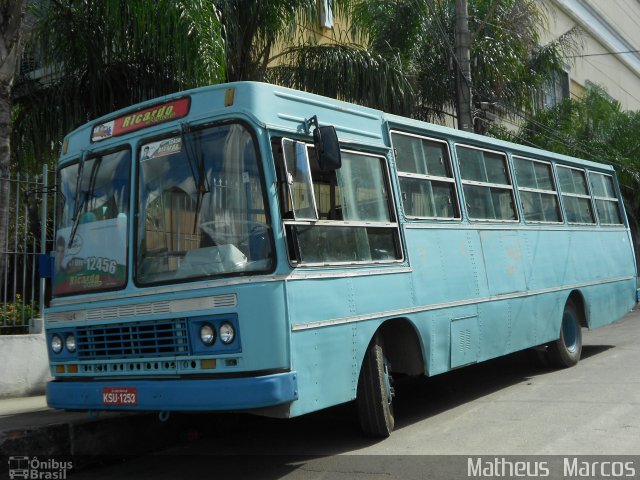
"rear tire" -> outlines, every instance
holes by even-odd
[[[377,333],[369,345],[362,365],[358,383],[357,395],[356,400],[361,428],[364,434],[371,437],[384,438],[388,437],[393,430],[395,421],[394,419],[393,398],[395,394],[393,387],[393,381],[390,371],[390,366],[384,354],[384,349],[380,338]]]
[[[549,360],[553,366],[561,368],[567,368],[576,365],[580,359],[582,348],[582,337],[579,311],[572,301],[568,300],[563,313],[559,339],[549,345],[548,350]]]

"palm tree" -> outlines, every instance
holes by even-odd
[[[10,161],[10,142],[12,126],[11,121],[12,91],[14,77],[16,70],[16,65],[20,52],[21,27],[25,9],[26,0],[1,0],[0,5],[0,252],[6,252],[5,238],[8,225],[9,206],[8,197],[8,182],[2,180],[8,178]],[[4,255],[0,253],[0,273],[4,268]]]
[[[469,11],[471,39],[472,83],[471,87],[474,103],[498,104],[507,112],[514,110],[531,110],[534,106],[534,92],[563,68],[563,56],[577,48],[579,31],[574,29],[549,44],[541,46],[539,32],[546,19],[536,0],[469,0]],[[425,119],[440,119],[454,108],[456,72],[458,68],[454,46],[455,0],[362,0],[355,7],[355,23],[368,32],[372,49],[388,57],[400,57],[404,67],[413,80],[415,96],[413,116]]]
[[[266,81],[382,108],[406,99],[410,86],[399,62],[392,58],[387,58],[365,47],[362,36],[352,39],[331,33],[330,41],[320,44],[306,33],[318,29],[319,5],[318,0],[218,0],[213,2],[220,13],[226,56],[225,80],[230,81],[249,80]],[[352,6],[351,0],[333,0],[333,9],[344,18],[349,18]]]
[[[308,42],[298,30],[311,29],[318,23],[318,2],[314,0],[139,0],[104,0],[89,2],[78,0],[53,0],[36,4],[32,10],[35,21],[32,51],[49,75],[36,81],[23,78],[15,112],[16,126],[15,136],[21,147],[15,159],[25,167],[29,160],[53,159],[64,134],[84,122],[119,108],[168,93],[203,85],[242,80],[270,81],[377,106],[391,105],[393,98],[406,98],[408,83],[399,64],[356,44],[344,41],[322,46]],[[334,0],[334,6],[339,13],[347,13],[351,0]]]
[[[22,158],[53,158],[64,133],[85,121],[130,104],[178,90],[224,81],[265,80],[424,119],[440,118],[452,107],[456,63],[453,53],[453,0],[333,0],[337,15],[353,21],[346,33],[321,44],[299,32],[314,29],[318,22],[318,0],[104,0],[89,2],[78,0],[51,0],[34,9],[36,24],[34,50],[51,74],[46,85],[25,81],[15,114],[17,138]],[[474,100],[499,104],[516,109],[532,107],[532,90],[561,68],[561,53],[575,38],[574,32],[545,47],[538,47],[538,29],[544,18],[535,0],[475,0],[470,3],[474,72]]]
[[[16,127],[15,140],[22,147],[14,153],[14,161],[26,169],[29,162],[51,161],[57,153],[64,134],[82,123],[117,109],[145,100],[183,89],[224,80],[224,51],[219,22],[210,3],[205,1],[178,2],[171,0],[107,0],[95,1],[66,0],[32,3],[30,13],[34,20],[32,39],[25,54],[37,60],[41,68],[37,77],[21,76],[14,114]]]

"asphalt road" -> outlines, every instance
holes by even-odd
[[[637,310],[615,324],[593,331],[585,331],[582,359],[576,367],[564,370],[545,370],[532,365],[527,354],[523,352],[428,379],[411,379],[397,384],[396,411],[396,429],[389,439],[371,442],[360,435],[353,405],[344,405],[291,420],[276,420],[237,414],[223,416],[225,429],[216,432],[219,417],[193,415],[191,419],[196,428],[186,432],[182,443],[160,453],[113,464],[92,467],[75,473],[73,479],[94,479],[267,478],[308,479],[345,478],[459,478],[468,476],[469,460],[484,455],[482,462],[507,455],[535,455],[527,460],[529,468],[540,467],[538,460],[545,458],[551,463],[563,463],[563,457],[543,457],[547,455],[573,456],[582,455],[633,455],[636,479],[640,477],[640,314]],[[562,466],[553,466],[549,478],[562,478]],[[441,455],[458,455],[462,457],[445,457]]]

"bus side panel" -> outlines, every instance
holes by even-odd
[[[540,290],[563,287],[570,289],[589,283],[635,275],[634,268],[633,253],[629,244],[627,232],[621,229],[617,231],[598,231],[590,230],[524,230],[520,232],[524,254],[526,279],[529,290],[534,292]]]
[[[617,277],[636,276],[634,252],[627,230],[604,232],[598,236],[599,244],[597,247],[597,262],[600,266],[599,271],[601,274],[605,271],[605,277]]]
[[[584,275],[591,275],[593,279],[604,282],[617,279],[626,279],[611,283],[605,283],[584,288],[580,290],[584,297],[588,326],[594,328],[609,324],[619,319],[635,306],[636,285],[634,253],[630,243],[628,233],[624,230],[617,231],[605,231],[600,233],[595,240],[586,236],[586,232],[577,232],[583,235],[576,236],[580,243],[575,254],[580,255],[575,261],[585,268]]]
[[[630,311],[635,306],[636,282],[635,278],[622,282],[611,283],[590,287],[584,288],[581,292],[584,296],[586,308],[586,312],[589,328],[597,328],[617,321]]]
[[[480,354],[478,361],[483,361],[518,351],[554,340],[558,337],[559,325],[566,296],[564,291],[484,303],[479,305]]]
[[[292,327],[296,330],[296,325],[303,325],[308,323],[329,321],[341,323],[356,320],[361,320],[363,315],[382,316],[387,312],[404,309],[415,304],[410,273],[377,274],[373,272],[359,271],[348,272],[344,270],[328,278],[313,278],[292,280],[287,282],[287,296],[289,316]],[[361,276],[346,276],[360,272]]]
[[[575,287],[584,295],[588,318],[593,326],[608,323],[621,317],[630,308],[635,290],[629,281],[622,290],[619,283],[606,283],[612,279],[631,275],[633,264],[628,248],[614,249],[611,242],[624,242],[625,232],[599,232],[607,235],[597,240],[581,231],[529,230],[517,232],[490,230],[407,228],[406,235],[412,274],[375,275],[289,281],[287,286],[289,310],[292,327],[292,365],[299,375],[299,400],[293,404],[292,415],[298,415],[354,399],[361,362],[368,343],[384,318],[393,318],[397,314],[409,319],[419,331],[427,375],[434,375],[468,364],[493,358],[557,339],[564,305],[569,294]],[[603,273],[595,273],[601,260],[607,266]],[[473,302],[468,305],[449,305],[465,301]],[[592,286],[580,285],[594,281],[599,283]],[[498,300],[486,301],[493,296],[498,296]]]
[[[467,229],[457,229],[454,225],[453,229],[431,228],[406,228],[406,240],[415,288],[415,304],[421,306],[439,304],[445,304],[450,302],[470,300],[487,295],[487,286],[479,238],[478,231]]]
[[[588,282],[592,283],[635,276],[633,257],[633,252],[629,243],[627,232],[621,229],[617,231],[570,231],[570,246],[566,263],[570,266],[569,270],[572,274],[567,283],[573,283]]]
[[[357,384],[363,359],[370,340],[383,322],[382,318],[370,320],[296,331],[292,332],[292,350],[293,366],[298,374],[299,399],[292,405],[291,416],[296,416],[356,399]],[[446,372],[451,369],[451,324],[457,320],[476,319],[478,308],[474,305],[449,309],[420,312],[406,317],[414,326],[419,334],[428,376]],[[477,357],[478,345],[476,341],[471,346],[473,359]]]
[[[526,291],[525,277],[523,265],[523,257],[519,232],[507,230],[480,230],[479,233],[483,259],[483,264],[485,269],[489,294],[493,296]]]
[[[576,281],[576,273],[573,269],[570,258],[572,246],[571,232],[556,230],[527,230],[520,232],[524,254],[523,258],[525,267],[527,287],[531,291],[536,291],[563,286]]]
[[[380,317],[385,313],[404,308],[412,303],[411,280],[407,272],[388,275],[372,275],[341,277],[300,279],[287,282],[287,291],[290,322],[293,330],[291,335],[292,369],[298,373],[299,399],[293,404],[291,416],[299,415],[352,400],[355,396],[361,363],[368,344],[381,323]]]
[[[255,371],[277,369],[288,369],[290,365],[289,338],[285,333],[289,329],[286,316],[284,286],[283,282],[268,282],[263,284],[251,284],[239,286],[235,289],[238,297],[238,317],[243,351],[241,369],[248,371]]]
[[[449,354],[450,340],[450,335],[451,311],[441,310],[435,311],[423,312],[414,316],[418,331],[423,341],[423,356],[426,366],[426,374],[431,375],[445,372],[450,369],[450,358]]]
[[[292,332],[292,363],[298,377],[298,400],[293,403],[291,410],[291,416],[296,416],[348,401],[354,398],[357,383],[356,362],[355,358],[357,347],[357,323],[353,323],[296,331]]]
[[[426,364],[426,375],[431,376],[447,372],[453,368],[476,362],[479,352],[478,334],[477,330],[478,322],[478,305],[467,305],[453,308],[423,312],[410,317],[415,323],[423,340],[423,358]]]

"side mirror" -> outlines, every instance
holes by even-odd
[[[314,143],[317,154],[318,164],[322,171],[333,171],[341,168],[341,155],[338,138],[335,128],[331,126],[317,126],[313,132]]]

